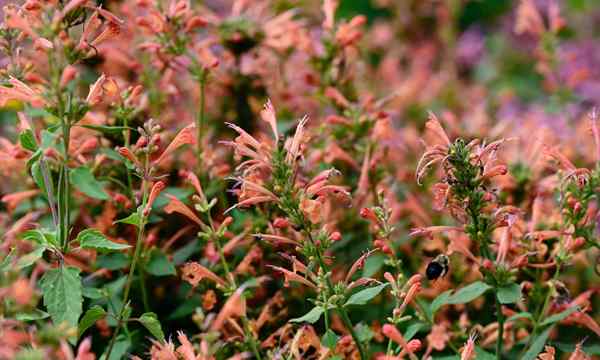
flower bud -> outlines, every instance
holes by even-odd
[[[273,226],[276,228],[283,229],[288,227],[289,226],[289,222],[286,218],[278,217],[273,222]]]

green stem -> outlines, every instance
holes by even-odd
[[[131,263],[124,292],[121,310],[120,310],[118,318],[117,326],[110,341],[107,353],[105,359],[110,360],[110,356],[116,341],[120,329],[123,325],[123,320],[125,313],[125,311],[128,305],[129,296],[137,263],[140,257],[144,236],[144,230],[146,219],[143,213],[143,208],[145,207],[148,193],[146,181],[142,179],[142,204],[139,208],[138,213],[140,217],[140,222],[138,228],[136,244],[134,252],[134,256]]]
[[[145,312],[149,312],[151,310],[150,308],[148,294],[146,286],[145,277],[145,270],[141,268],[138,271],[140,278],[140,283],[142,295],[142,299]]]
[[[360,355],[361,360],[366,360],[367,358],[365,352],[359,339],[354,329],[351,321],[346,311],[343,306],[338,304],[336,307],[337,312],[339,313],[345,326],[350,333],[355,343]],[[315,246],[316,250],[316,254],[319,265],[325,273],[325,274],[329,274],[329,270],[323,260],[320,247]],[[326,276],[326,281],[328,289],[331,294],[334,294],[334,290],[333,285],[329,276]],[[308,232],[309,238],[311,242],[315,245],[315,243],[310,232]]]
[[[132,201],[136,200],[134,198],[133,185],[131,171],[126,165],[127,186],[127,190],[130,200]],[[130,146],[130,136],[131,136],[129,128],[128,129],[129,123],[129,117],[124,115],[123,120],[123,126],[127,128],[124,131],[124,147],[129,148]]]
[[[496,308],[498,323],[498,335],[496,343],[496,356],[497,360],[501,360],[502,358],[503,337],[504,329],[504,320],[505,322],[504,316],[502,312],[502,306],[498,299],[496,294]]]
[[[539,329],[539,325],[543,317],[546,312],[549,305],[552,293],[551,289],[549,289],[544,300],[542,307],[536,317],[534,322],[534,326],[528,340],[526,345],[523,349],[523,353],[528,349],[531,344],[531,342],[536,336]],[[560,269],[560,264],[557,264],[556,270],[554,274],[552,279],[555,280],[558,278]]]

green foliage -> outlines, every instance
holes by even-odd
[[[80,274],[80,268],[60,266],[61,267],[48,270],[40,280],[40,286],[42,290],[44,304],[54,323],[57,324],[65,323],[73,327],[77,326],[79,318],[82,312],[82,288]]]
[[[164,343],[165,338],[164,334],[162,330],[161,325],[155,313],[150,312],[148,313],[144,313],[138,320],[154,337]]]
[[[385,288],[390,284],[385,283],[377,286],[364,289],[350,296],[350,298],[345,302],[344,306],[355,305],[364,305],[370,300],[377,296]]]
[[[130,245],[118,243],[111,241],[104,236],[99,230],[93,229],[87,229],[80,232],[77,237],[76,240],[81,248],[88,249],[95,249],[101,251],[107,251],[120,250],[127,249],[131,247]]]
[[[80,168],[73,169],[70,173],[72,183],[78,190],[91,197],[102,200],[108,200],[109,196],[104,189],[102,183],[97,180],[96,179],[89,168],[85,167],[78,167]]]
[[[289,321],[291,322],[298,323],[307,322],[312,324],[313,323],[317,322],[320,318],[324,311],[323,307],[319,306],[315,306],[306,314],[299,318],[290,319]]]

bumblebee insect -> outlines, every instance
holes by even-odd
[[[441,277],[445,276],[449,269],[449,259],[445,254],[440,254],[433,259],[428,265],[426,269],[426,275],[429,280],[434,280]]]

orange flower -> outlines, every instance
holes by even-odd
[[[173,195],[167,194],[166,196],[170,199],[169,203],[164,207],[164,211],[169,214],[176,213],[182,214],[202,227],[207,226],[200,219],[192,210]]]
[[[214,321],[211,326],[211,330],[220,330],[226,321],[233,318],[245,316],[246,314],[246,302],[243,296],[244,289],[246,288],[242,286],[235,291],[228,299],[223,306],[221,310]]]
[[[12,100],[17,100],[25,102],[30,104],[34,107],[42,107],[46,105],[46,102],[39,91],[33,89],[21,81],[11,76],[9,80],[10,87],[4,86],[0,86],[0,106],[5,106],[7,101]]]
[[[226,286],[227,283],[221,278],[205,267],[196,262],[190,262],[185,264],[182,268],[182,279],[188,282],[195,288],[202,279],[207,278],[213,281],[221,286]]]
[[[40,190],[37,189],[33,190],[29,190],[10,194],[4,195],[1,199],[1,201],[7,204],[7,208],[12,211],[22,202],[30,198],[35,196],[40,193]]]
[[[154,161],[154,165],[156,166],[160,164],[171,154],[177,149],[182,146],[188,144],[195,144],[194,124],[190,124],[179,132],[159,157],[159,158]]]
[[[152,186],[146,205],[144,209],[143,208],[143,213],[146,217],[150,212],[153,204],[156,199],[160,193],[165,187],[166,186],[164,182],[160,181],[158,181]]]

